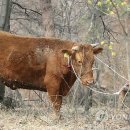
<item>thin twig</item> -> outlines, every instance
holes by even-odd
[[[43,15],[37,11],[30,9],[24,7],[18,3],[14,2],[11,3],[14,5],[16,5],[22,9],[25,10],[25,14],[28,16],[30,15],[26,12],[30,11],[35,13],[39,15]]]
[[[120,19],[120,16],[118,10],[116,6],[112,0],[110,0],[112,4],[115,9],[118,19],[123,31],[126,36],[128,35]]]

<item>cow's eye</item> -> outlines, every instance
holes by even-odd
[[[79,65],[82,65],[82,62],[83,61],[79,60],[77,61]]]

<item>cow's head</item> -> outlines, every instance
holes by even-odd
[[[71,56],[71,61],[73,66],[72,66],[74,69],[77,75],[80,75],[80,78],[83,85],[89,85],[94,83],[93,72],[92,68],[94,63],[94,55],[98,54],[98,53],[102,52],[103,49],[99,47],[98,48],[94,47],[91,45],[76,45],[72,47],[71,50],[63,50],[63,52],[69,54],[67,55]]]

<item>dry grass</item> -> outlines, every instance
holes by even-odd
[[[27,106],[27,105],[22,108],[17,108],[13,110],[9,110],[3,109],[0,110],[0,130],[98,130],[129,130],[130,128],[129,123],[130,119],[129,112],[130,112],[128,109],[120,110],[108,107],[94,108],[93,106],[87,114],[81,106],[76,109],[66,105],[63,105],[63,107],[61,110],[62,116],[63,114],[63,119],[56,123],[53,119],[53,114],[49,114],[51,113],[51,109],[45,108],[47,107]]]

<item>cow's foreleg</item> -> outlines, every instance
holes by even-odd
[[[60,107],[61,109],[62,100],[62,96],[60,94],[60,80],[54,79],[55,78],[51,79],[50,80],[50,76],[48,81],[48,77],[46,81],[45,79],[45,82],[48,94],[52,103],[56,114],[59,115]]]
[[[62,96],[57,93],[54,93],[54,91],[52,92],[49,91],[48,93],[51,101],[53,105],[56,115],[59,115],[60,107],[61,109],[62,100]]]

